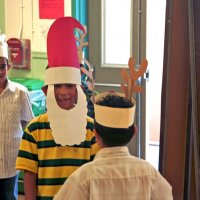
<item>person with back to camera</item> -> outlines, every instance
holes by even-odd
[[[6,37],[3,33],[0,37],[0,199],[5,200],[18,200],[18,177],[19,171],[15,169],[15,163],[18,152],[19,146],[20,141],[23,133],[23,129],[26,125],[34,116],[32,111],[31,104],[27,88],[20,84],[12,81],[8,79],[7,74],[10,67],[8,63],[8,46],[6,41]]]
[[[87,116],[87,104],[86,97],[81,87],[81,75],[76,43],[74,35],[74,29],[78,28],[84,32],[82,25],[75,19],[71,17],[61,17],[54,21],[49,30],[47,37],[47,46],[48,66],[45,72],[45,86],[43,90],[46,95],[46,100],[47,112],[33,119],[26,128],[20,147],[18,157],[16,163],[16,168],[24,171],[24,183],[25,199],[32,200],[41,199],[52,199],[55,194],[60,188],[66,179],[80,166],[91,161],[96,153],[99,149],[93,131],[93,119]]]
[[[134,124],[134,119],[136,102],[130,95],[130,90],[127,88],[133,88],[140,89],[136,86],[133,86],[128,77],[128,87],[126,87],[126,95],[114,92],[106,92],[95,96],[95,102],[94,106],[95,112],[95,133],[97,141],[101,148],[97,153],[93,161],[82,166],[69,177],[55,196],[53,200],[73,200],[77,199],[86,200],[172,200],[172,189],[170,185],[160,173],[150,164],[144,160],[138,158],[131,155],[126,145],[136,133],[136,128]]]

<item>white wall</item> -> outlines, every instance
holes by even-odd
[[[5,3],[5,21],[6,27],[5,27],[7,39],[14,37],[24,39],[31,39],[31,50],[33,51],[46,52],[46,37],[48,30],[50,26],[54,20],[40,19],[39,18],[39,1],[37,0],[6,0]],[[65,16],[71,16],[71,0],[65,0]]]

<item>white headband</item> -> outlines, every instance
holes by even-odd
[[[71,67],[52,67],[45,70],[45,85],[48,85],[62,83],[69,83],[74,84],[81,85],[81,72],[79,68]]]
[[[116,108],[98,105],[94,103],[95,117],[96,122],[104,126],[114,128],[127,128],[133,124],[134,122],[135,110],[136,106],[136,102],[132,97],[131,102],[133,103],[133,107],[129,108]],[[106,92],[95,96],[95,102],[96,102],[104,97],[109,94],[113,94],[112,93]],[[120,93],[113,93],[116,94],[116,95],[124,97],[124,94]]]

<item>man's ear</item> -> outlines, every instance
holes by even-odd
[[[134,124],[133,132],[133,136],[135,136],[137,134],[138,130],[136,125]]]
[[[103,145],[102,139],[101,138],[95,129],[93,130],[96,138],[96,140],[100,147],[104,146]]]
[[[97,132],[96,133],[96,129],[93,129],[93,131],[95,135],[96,139],[100,137],[99,136]]]
[[[7,70],[8,70],[12,67],[11,66],[9,63],[7,66]]]
[[[42,90],[46,97],[47,93],[48,87],[47,85],[45,86],[44,87],[43,85]]]

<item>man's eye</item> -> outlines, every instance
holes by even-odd
[[[5,70],[7,66],[6,64],[1,64],[0,67],[1,70]]]

